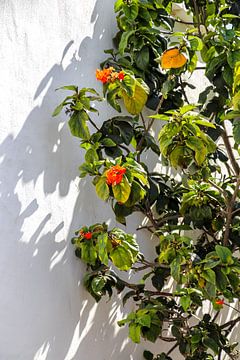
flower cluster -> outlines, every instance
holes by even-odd
[[[125,174],[126,170],[126,168],[120,166],[120,165],[117,165],[113,166],[109,169],[106,172],[106,181],[108,185],[110,185],[114,186],[118,184],[122,181],[123,175]]]
[[[92,237],[92,233],[90,232],[85,232],[82,230],[79,231],[79,236],[81,236],[87,240],[90,240]]]
[[[101,81],[103,84],[108,83],[112,83],[116,81],[117,80],[121,81],[125,79],[124,78],[125,75],[123,71],[117,72],[113,67],[109,67],[102,70],[97,69],[96,72],[96,76],[97,80]]]

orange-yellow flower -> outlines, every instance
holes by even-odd
[[[224,300],[222,299],[217,299],[216,301],[215,299],[215,304],[220,305],[224,305]]]
[[[103,84],[108,83],[112,83],[116,81],[117,80],[121,81],[123,80],[125,75],[123,71],[118,72],[112,67],[107,68],[102,70],[97,69],[96,72],[96,79],[102,82]]]
[[[114,186],[118,184],[122,181],[123,175],[125,174],[126,170],[126,168],[119,166],[121,165],[112,166],[112,167],[106,171],[106,181],[108,185],[110,185]]]
[[[97,69],[96,72],[96,76],[97,80],[103,81],[101,82],[103,83],[107,83],[109,81],[111,74],[112,73],[114,69],[113,67],[111,67],[101,70]]]

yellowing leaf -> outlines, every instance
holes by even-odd
[[[142,110],[147,100],[149,91],[148,87],[144,82],[139,79],[137,79],[133,96],[130,97],[123,89],[122,94],[122,95],[126,109],[130,114],[135,115],[139,114]]]
[[[162,54],[161,61],[161,67],[164,69],[176,69],[181,67],[185,65],[187,61],[187,58],[181,53],[180,52],[178,48],[175,48],[167,50]]]

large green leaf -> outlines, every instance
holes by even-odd
[[[231,265],[233,263],[232,254],[231,250],[228,248],[220,245],[216,245],[215,248],[217,254],[222,262],[226,264],[226,263]]]
[[[179,166],[183,166],[184,162],[185,147],[183,146],[177,146],[170,154],[169,158],[172,166],[175,168],[177,168]]]
[[[125,106],[127,110],[130,114],[135,115],[139,114],[142,110],[147,101],[148,95],[149,90],[146,84],[142,81],[141,83],[139,79],[136,82],[135,90],[133,95],[131,98],[123,89],[122,94]]]
[[[182,297],[181,295],[180,302],[180,303],[184,311],[186,312],[190,306],[191,302],[191,299],[189,295],[183,295]]]
[[[113,263],[118,269],[123,270],[129,270],[131,267],[133,263],[131,252],[125,248],[120,244],[113,249],[110,254],[110,257]]]
[[[235,144],[240,144],[240,118],[236,120],[233,123],[233,133],[234,141],[237,143]]]
[[[118,202],[123,203],[127,202],[131,192],[131,187],[128,180],[126,176],[124,174],[122,181],[118,184],[114,186],[112,186],[114,197]]]
[[[82,139],[87,140],[90,138],[90,133],[87,125],[87,121],[89,118],[87,113],[83,110],[81,111],[75,111],[71,117],[68,123],[71,131],[72,135],[78,137]]]
[[[81,243],[81,259],[85,262],[91,265],[95,265],[95,264],[97,257],[97,252],[94,246],[93,245],[92,241],[86,241]]]
[[[129,336],[131,340],[135,343],[140,343],[141,329],[141,325],[135,323],[131,323],[129,326]]]
[[[123,31],[119,45],[119,49],[120,55],[123,55],[126,48],[127,47],[129,38],[135,33],[135,30],[132,30],[124,32]]]
[[[186,145],[195,152],[195,159],[198,165],[201,165],[204,161],[206,157],[207,153],[207,149],[202,140],[196,137],[192,136],[190,136],[186,141]]]
[[[138,53],[137,51],[136,60],[136,64],[138,68],[144,71],[145,71],[148,66],[149,62],[149,56],[150,58],[149,52],[149,48],[146,46],[144,46]]]
[[[97,182],[96,185],[96,192],[100,199],[104,200],[105,202],[108,199],[109,195],[109,188],[106,182],[106,178],[104,177],[100,177]]]
[[[106,265],[108,265],[108,257],[107,250],[108,234],[106,233],[102,234],[100,234],[97,239],[98,241],[98,249],[99,257],[102,263]]]

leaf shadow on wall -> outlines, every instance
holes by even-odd
[[[83,39],[78,54],[74,54],[68,66],[64,69],[62,62],[53,66],[40,83],[35,95],[36,100],[45,92],[41,104],[33,109],[16,137],[10,135],[0,144],[1,170],[1,181],[0,185],[2,237],[0,256],[2,279],[0,286],[2,304],[1,309],[3,320],[0,325],[0,332],[5,335],[1,338],[0,358],[23,360],[62,360],[96,358],[100,360],[109,359],[117,360],[120,356],[125,359],[130,359],[135,350],[135,345],[125,342],[126,332],[122,331],[116,334],[115,325],[119,304],[117,297],[109,304],[104,300],[97,306],[80,284],[85,268],[75,257],[69,241],[73,232],[80,224],[92,221],[103,221],[109,218],[110,210],[96,198],[92,185],[85,181],[81,181],[81,188],[75,206],[68,236],[66,234],[64,220],[64,208],[58,209],[57,201],[59,197],[67,199],[71,185],[75,181],[78,174],[78,166],[83,159],[78,148],[79,141],[71,137],[67,126],[63,124],[63,116],[56,119],[51,119],[54,104],[61,100],[63,94],[55,93],[55,89],[64,84],[77,83],[81,86],[89,86],[89,75],[99,63],[99,55],[96,50],[102,42],[104,49],[107,33],[113,29],[105,29],[109,24],[109,16],[105,10],[105,6],[112,7],[112,0],[106,0],[104,4],[98,0],[95,6],[92,20],[95,24],[93,37]],[[28,194],[21,194],[21,198],[32,199],[24,209],[17,188],[23,188],[31,183],[43,191],[41,199]],[[62,61],[71,48],[72,41],[64,49]],[[25,229],[33,233],[28,239],[25,234]],[[48,202],[48,213],[45,212],[44,201]],[[61,218],[56,220],[56,213],[61,214]],[[100,219],[96,217],[100,213]]]

